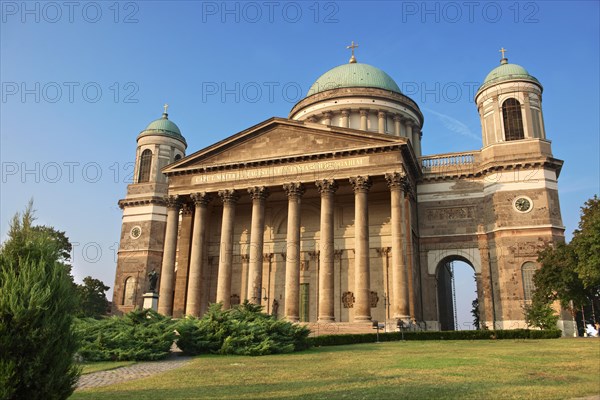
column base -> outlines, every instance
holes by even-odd
[[[361,322],[370,323],[372,318],[371,316],[355,316],[354,318],[354,322]]]
[[[286,316],[285,319],[290,322],[295,323],[299,322],[299,316]]]

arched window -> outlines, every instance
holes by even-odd
[[[176,154],[174,160],[175,161],[177,161],[181,159],[182,158],[181,154]]]
[[[151,167],[152,159],[152,151],[146,148],[142,153],[140,160],[139,172],[138,179],[138,183],[149,182],[150,178]]]
[[[122,305],[127,306],[131,306],[134,304],[135,280],[133,277],[127,277],[124,283],[123,297],[122,301]]]
[[[535,263],[531,262],[525,262],[522,267],[522,280],[523,284],[524,300],[528,301],[532,300],[533,290],[534,292],[535,287],[533,279],[534,274],[537,269]]]
[[[510,98],[503,102],[502,108],[504,127],[506,141],[524,139],[524,133],[521,109],[521,106],[519,101],[513,98]]]

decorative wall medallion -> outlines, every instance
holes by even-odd
[[[130,233],[130,237],[133,239],[137,239],[141,236],[142,230],[140,226],[135,226],[131,229]]]
[[[371,308],[376,308],[378,303],[379,299],[377,292],[373,291],[371,291],[370,294],[370,304]]]
[[[355,302],[355,298],[353,293],[348,291],[343,293],[342,298],[343,307],[346,308],[353,308],[354,302]]]
[[[518,212],[525,213],[530,212],[533,207],[533,203],[531,199],[529,197],[525,196],[519,196],[514,200],[513,205],[513,206]]]

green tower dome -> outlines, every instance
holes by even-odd
[[[319,77],[310,88],[308,92],[307,97],[327,90],[340,88],[357,87],[367,87],[376,88],[401,93],[400,89],[394,80],[386,73],[380,69],[370,65],[361,63],[352,62],[350,63],[338,66],[328,71]]]
[[[168,119],[168,115],[165,111],[161,118],[153,121],[141,132],[138,138],[146,136],[155,135],[159,135],[172,137],[180,140],[185,143],[185,139],[182,134],[180,130],[176,124]]]
[[[499,83],[499,82],[507,80],[522,79],[531,80],[537,83],[539,83],[537,79],[528,73],[526,69],[520,65],[508,63],[508,59],[504,57],[501,61],[501,65],[493,69],[486,77],[480,89],[491,84]]]

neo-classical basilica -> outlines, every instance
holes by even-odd
[[[424,330],[455,329],[449,263],[458,260],[468,263],[475,271],[481,323],[492,329],[525,327],[523,307],[530,300],[538,250],[549,242],[564,241],[557,186],[562,161],[554,158],[543,121],[541,83],[524,68],[505,59],[486,76],[475,97],[482,128],[483,146],[480,150],[430,155],[422,155],[423,115],[415,101],[403,94],[391,75],[373,66],[357,62],[353,54],[350,62],[323,73],[285,118],[273,117],[186,156],[186,139],[166,112],[146,127],[137,137],[135,177],[120,205],[123,215],[113,302],[114,312],[125,312],[152,304],[144,301],[152,297],[160,313],[177,317],[186,315],[201,316],[210,303],[221,302],[227,309],[246,300],[263,305],[266,312],[291,321],[370,327],[369,321],[405,322]],[[149,293],[147,274],[158,272],[157,294]]]

